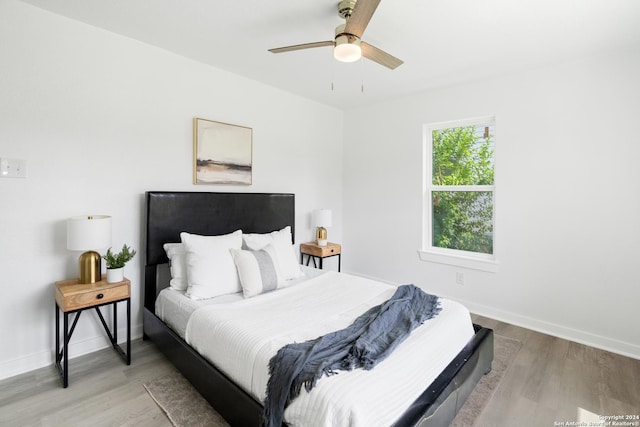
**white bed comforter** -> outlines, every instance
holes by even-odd
[[[342,273],[328,272],[320,276],[298,285],[237,302],[201,307],[194,312],[187,325],[185,338],[189,344],[254,397],[263,403],[268,379],[268,364],[279,348],[289,343],[305,341],[345,327],[366,310],[389,299],[395,290],[394,286]],[[474,334],[468,310],[457,302],[441,299],[442,312],[418,328],[395,350],[393,354],[370,371],[358,370],[321,378],[310,393],[303,391],[285,410],[285,420],[290,426],[366,427],[391,425],[443,370]]]

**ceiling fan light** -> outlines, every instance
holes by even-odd
[[[340,35],[335,39],[334,58],[339,61],[344,62],[352,62],[356,61],[360,59],[362,55],[360,44],[358,39],[355,43],[350,43],[347,35]]]

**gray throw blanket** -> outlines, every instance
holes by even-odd
[[[261,425],[267,427],[281,427],[285,408],[300,392],[303,385],[307,391],[311,391],[322,374],[330,375],[339,370],[350,370],[357,368],[371,369],[384,359],[417,327],[440,312],[438,297],[426,293],[414,285],[404,285],[399,287],[391,298],[382,304],[371,308],[359,317],[348,327],[306,342],[289,344],[280,349],[270,361],[269,366],[270,377],[268,383],[263,415]]]

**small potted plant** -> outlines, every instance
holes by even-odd
[[[121,251],[114,254],[109,247],[107,252],[103,257],[107,265],[107,283],[116,283],[121,281],[125,278],[123,272],[125,264],[135,256],[136,251],[124,244]]]

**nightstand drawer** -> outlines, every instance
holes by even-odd
[[[60,308],[65,312],[89,307],[127,298],[130,296],[130,282],[126,280],[122,282],[111,284],[106,284],[103,282],[98,282],[100,286],[72,283],[63,283],[57,286],[56,295],[56,300]]]
[[[302,253],[314,256],[321,257],[328,257],[333,255],[337,255],[341,253],[341,245],[334,243],[329,243],[325,246],[322,247],[312,243],[304,243],[300,245],[300,249]]]

